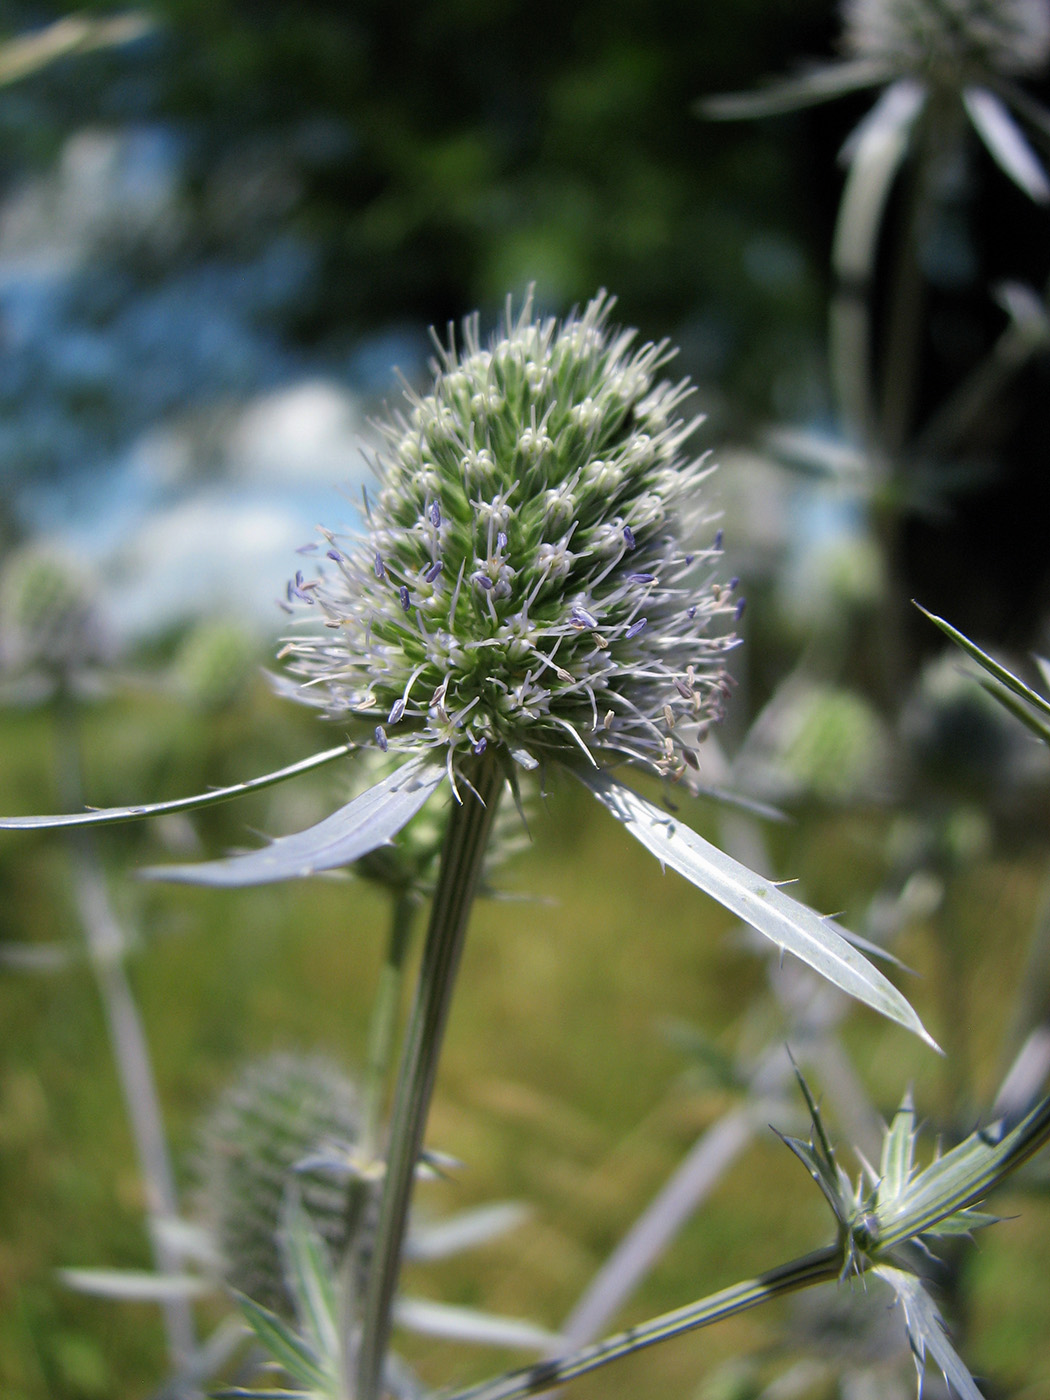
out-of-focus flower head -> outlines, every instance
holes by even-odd
[[[97,606],[97,588],[89,573],[56,547],[40,544],[29,544],[12,552],[0,572],[0,669],[9,676],[35,674],[49,682],[48,689],[58,682],[70,682],[78,672],[105,659],[107,649]]]

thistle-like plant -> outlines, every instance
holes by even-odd
[[[384,426],[378,492],[365,502],[364,528],[351,540],[326,532],[316,577],[298,572],[288,589],[288,607],[302,628],[282,648],[303,699],[315,702],[353,736],[347,743],[260,779],[180,801],[50,818],[4,819],[8,828],[94,824],[208,805],[369,748],[401,760],[388,774],[318,825],[241,856],[150,872],[162,878],[229,888],[305,876],[350,864],[391,840],[447,781],[454,797],[444,835],[417,991],[401,1054],[374,1247],[364,1296],[344,1332],[344,1366],[358,1400],[374,1400],[381,1380],[411,1192],[459,957],[501,793],[524,773],[556,764],[570,771],[652,853],[847,992],[924,1036],[912,1007],[840,930],[698,836],[676,816],[634,791],[614,770],[626,764],[678,780],[700,767],[699,745],[730,690],[723,660],[734,639],[715,625],[740,613],[734,585],[714,578],[722,544],[705,509],[704,486],[710,467],[686,452],[694,425],[678,413],[690,386],[659,378],[672,353],[666,344],[633,347],[633,334],[609,328],[610,300],[602,294],[564,322],[534,317],[530,301],[484,346],[476,317],[465,322],[462,348],[440,344],[431,389]]]
[[[860,159],[864,143],[889,158],[888,180],[899,164],[921,112],[930,107],[961,106],[990,154],[1015,184],[1040,203],[1050,201],[1050,181],[1017,121],[1017,116],[1045,140],[1049,116],[1015,81],[1040,72],[1050,59],[1050,9],[1045,0],[842,0],[842,61],[810,68],[798,78],[773,84],[764,92],[707,99],[703,107],[708,116],[728,118],[766,115],[811,105],[855,91],[885,88],[879,103],[846,144],[851,163]]]
[[[831,262],[841,290],[832,305],[829,361],[846,428],[863,444],[879,474],[905,448],[912,423],[924,256],[947,193],[967,158],[966,130],[971,129],[1006,176],[1038,205],[1050,203],[1050,178],[1029,137],[1045,148],[1050,140],[1050,113],[1018,81],[1044,69],[1050,57],[1050,7],[1045,0],[843,0],[843,58],[757,92],[708,98],[700,105],[704,115],[719,119],[758,117],[809,106],[853,92],[882,89],[877,102],[845,141],[840,157],[847,174],[836,226]],[[909,160],[914,170],[903,203],[900,246],[896,258],[878,375],[872,372],[873,341],[872,310],[864,303],[877,274],[877,262],[890,195]],[[987,388],[988,369],[981,378],[963,385],[928,426],[929,436],[914,445],[924,457],[945,449]]]

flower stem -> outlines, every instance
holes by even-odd
[[[484,754],[462,773],[462,800],[451,808],[414,1002],[404,1044],[394,1102],[385,1180],[365,1301],[357,1373],[357,1400],[377,1400],[391,1326],[391,1314],[410,1202],[447,1017],[470,910],[480,879],[488,840],[502,785],[502,773],[495,755]]]
[[[836,1243],[650,1321],[582,1349],[565,1358],[541,1362],[452,1395],[449,1400],[520,1400],[577,1378],[636,1351],[711,1324],[798,1289],[837,1279],[842,1267],[842,1246]]]
[[[179,1217],[175,1182],[146,1035],[127,975],[125,959],[127,941],[110,902],[99,857],[89,832],[76,832],[69,835],[73,896],[86,943],[89,963],[97,983],[146,1199],[146,1223],[156,1268],[161,1275],[181,1272],[183,1259],[165,1236],[163,1225]],[[56,721],[57,780],[66,809],[76,811],[83,805],[78,717],[71,698],[60,695]],[[173,1296],[160,1304],[172,1371],[179,1377],[198,1354],[193,1316],[189,1299]]]

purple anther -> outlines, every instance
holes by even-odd
[[[501,553],[507,549],[508,545],[508,537],[502,530],[497,533],[496,547],[497,545],[497,553]]]
[[[443,568],[443,562],[440,560],[436,560],[428,567],[423,576],[425,583],[432,584],[437,578]]]
[[[402,585],[399,589],[399,596],[402,609],[407,613],[410,607],[410,596],[408,586]]]
[[[676,689],[683,699],[691,700],[693,693],[691,687],[685,682],[675,677],[673,682]]]
[[[633,531],[630,526],[626,525],[623,528],[623,537],[625,545],[628,550],[633,550],[636,546],[636,539]]]
[[[473,577],[474,582],[486,591],[492,590],[493,582],[489,576],[483,573],[476,573]]]
[[[315,553],[318,547],[315,541],[296,548],[295,552],[300,555],[307,555]]]
[[[746,606],[747,601],[745,597],[741,597],[737,603],[735,611],[735,620],[739,622],[743,616]]]
[[[729,592],[734,592],[739,585],[740,581],[739,577],[735,576],[730,579],[730,580],[727,586]]]
[[[571,615],[571,620],[578,625],[592,629],[598,627],[598,621],[585,609],[579,605],[574,605]]]
[[[484,753],[487,747],[487,738],[482,735],[473,746],[473,753],[479,756]]]
[[[292,601],[293,597],[297,596],[293,582],[290,579],[286,587],[286,595],[288,602]]]
[[[695,559],[695,554],[689,553],[684,556],[684,563],[686,567],[691,566]]]
[[[376,551],[374,559],[374,571],[377,578],[382,580],[385,576],[385,567],[380,553]]]
[[[327,558],[337,563],[342,562],[342,556],[339,551],[335,549],[330,549],[326,554]]]
[[[626,576],[626,582],[635,584],[648,584],[656,581],[657,576],[650,573],[642,573],[631,573]]]
[[[647,618],[642,617],[632,624],[627,630],[625,634],[626,639],[631,639],[640,634],[645,628],[647,624]]]
[[[724,533],[720,527],[716,533],[713,544],[713,549],[718,552],[722,549]]]
[[[688,619],[691,620],[695,619],[698,610],[697,605],[692,605],[687,610],[686,614]]]
[[[304,582],[304,575],[302,571],[298,570],[295,576],[295,585],[296,589],[301,589]]]
[[[429,515],[431,523],[435,528],[440,527],[442,520],[439,502],[435,501],[430,505]]]
[[[393,704],[389,713],[387,723],[392,725],[398,723],[404,715],[406,706],[404,698],[399,698]]]
[[[388,742],[386,734],[382,726],[377,725],[375,729],[375,739],[378,746],[384,753],[388,751]]]

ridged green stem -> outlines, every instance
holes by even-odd
[[[483,754],[461,774],[460,801],[451,807],[413,1008],[405,1038],[393,1108],[385,1179],[365,1302],[357,1370],[357,1400],[378,1400],[411,1197],[448,1011],[470,911],[480,879],[488,841],[502,785],[502,773],[495,755]]]
[[[577,1378],[646,1347],[715,1323],[789,1292],[839,1278],[842,1266],[842,1245],[837,1243],[750,1279],[585,1348],[564,1359],[545,1361],[452,1395],[448,1400],[520,1400]]]

